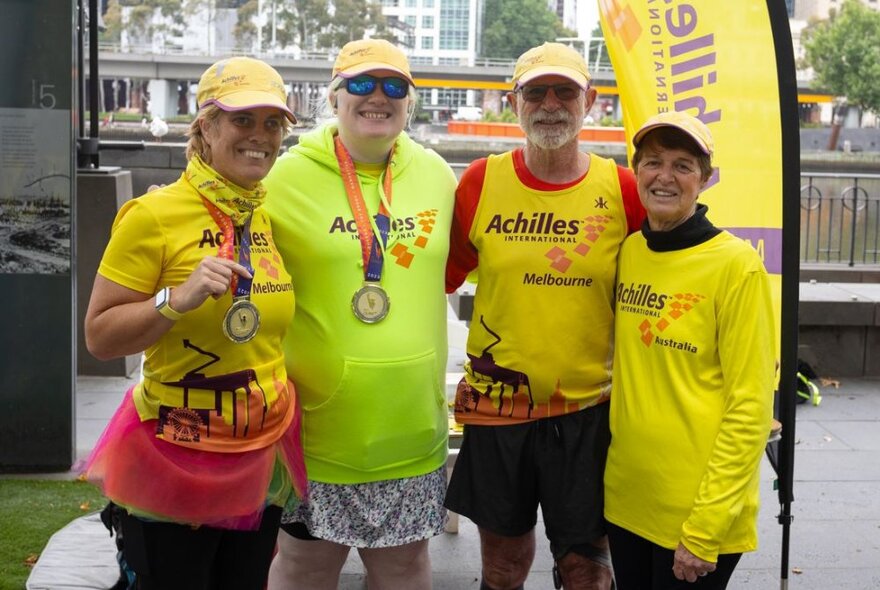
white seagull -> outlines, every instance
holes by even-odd
[[[149,129],[152,135],[161,141],[161,138],[167,134],[169,130],[168,124],[159,116],[155,116],[152,120],[149,125]]]

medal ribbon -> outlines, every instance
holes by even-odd
[[[213,203],[203,197],[203,201],[211,216],[222,232],[223,236],[223,241],[218,250],[218,257],[234,261],[234,246],[235,232],[233,223],[230,217],[226,215]],[[239,264],[247,269],[253,278],[255,272],[251,264],[250,251],[250,217],[248,217],[242,228],[239,249]],[[246,279],[233,272],[230,288],[234,298],[244,297],[249,298],[253,279]]]
[[[361,245],[365,276],[366,281],[381,281],[383,253],[390,229],[390,215],[384,200],[380,199],[379,211],[375,218],[376,227],[379,233],[379,240],[377,240],[370,221],[365,202],[353,159],[337,134],[335,138],[335,150],[346,193],[356,224]],[[391,157],[389,157],[383,180],[383,191],[390,206],[392,196],[392,184]]]

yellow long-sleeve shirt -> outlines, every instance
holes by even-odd
[[[642,233],[631,236],[621,250],[616,300],[615,351],[610,419],[612,439],[605,476],[607,520],[670,550],[681,542],[699,558],[714,562],[718,554],[750,551],[757,547],[758,466],[769,432],[774,382],[774,330],[768,276],[757,254],[749,245],[725,231],[698,245],[665,253],[650,250]]]

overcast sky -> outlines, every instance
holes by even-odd
[[[597,0],[577,0],[578,32],[580,37],[586,37],[596,26],[598,19],[598,4]]]

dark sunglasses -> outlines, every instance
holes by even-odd
[[[409,89],[409,84],[407,80],[399,77],[389,77],[379,78],[369,75],[361,75],[345,80],[344,86],[350,94],[358,96],[367,96],[373,93],[378,85],[380,85],[385,96],[392,99],[403,99],[408,95]]]
[[[555,85],[542,85],[524,86],[517,90],[526,102],[538,103],[544,100],[548,92],[552,89],[558,100],[565,102],[575,99],[581,93],[582,89],[576,85],[572,84],[559,84]]]

